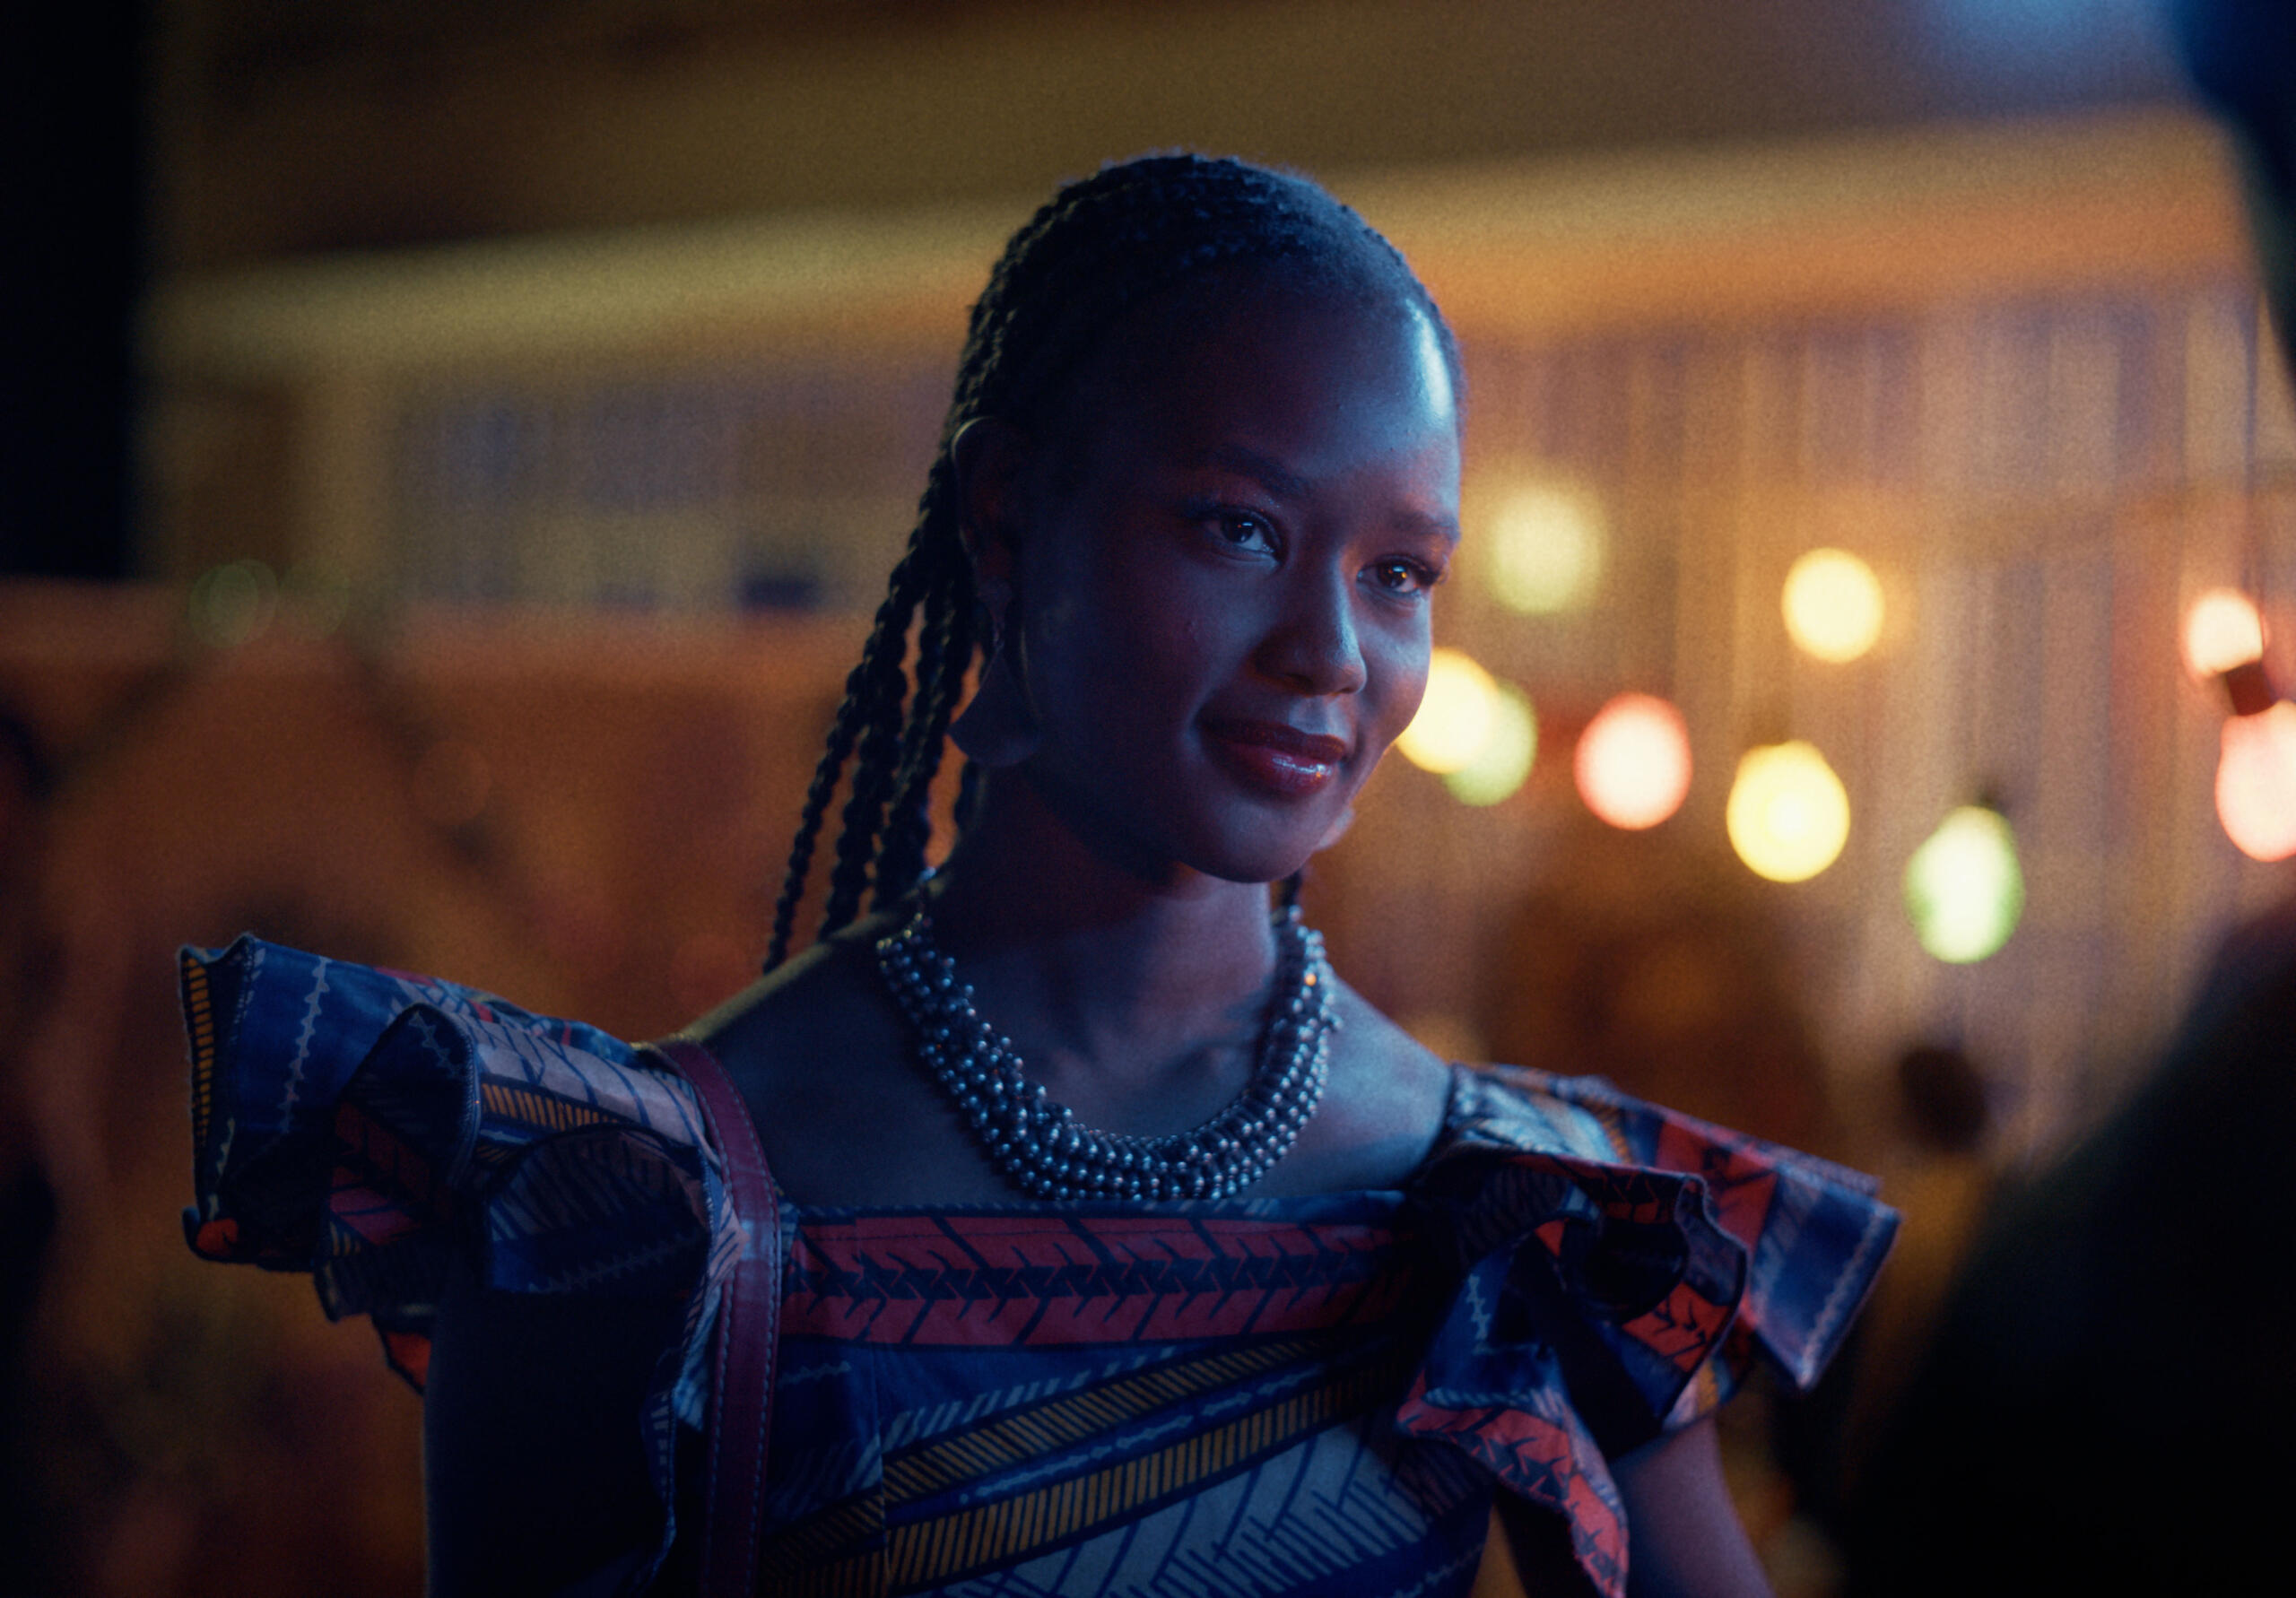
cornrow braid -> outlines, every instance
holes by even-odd
[[[971,560],[960,534],[953,442],[969,421],[992,414],[1041,433],[1057,423],[1076,373],[1128,312],[1170,290],[1230,266],[1277,267],[1307,285],[1344,287],[1410,306],[1426,317],[1457,381],[1459,363],[1448,326],[1397,250],[1352,210],[1305,178],[1234,160],[1170,152],[1119,163],[1065,187],[1013,235],[970,313],[952,397],[912,532],[839,708],[806,796],[775,911],[766,968],[786,959],[826,815],[849,762],[853,769],[819,934],[825,937],[854,921],[866,900],[882,908],[912,893],[922,878],[931,835],[930,788],[941,768],[948,728],[979,648]],[[979,792],[979,772],[968,762],[959,804],[960,826],[970,818]],[[913,629],[918,650],[913,677],[907,660]]]

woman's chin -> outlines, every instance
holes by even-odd
[[[1175,870],[1235,883],[1271,883],[1292,875],[1344,830],[1353,813],[1345,795],[1328,791],[1306,797],[1277,800],[1260,794],[1240,795],[1199,786],[1174,799],[1168,787],[1159,795],[1136,795],[1133,804],[1109,804],[1104,788],[1068,780],[1043,763],[1022,768],[1046,808],[1089,850],[1145,879],[1161,881]]]
[[[1271,804],[1257,803],[1220,809],[1203,816],[1189,864],[1206,874],[1231,882],[1276,882],[1298,873],[1312,857],[1337,842],[1356,818],[1351,792],[1326,792],[1304,802]]]
[[[1207,875],[1235,882],[1271,883],[1282,881],[1302,870],[1333,829],[1321,823],[1312,827],[1284,829],[1281,835],[1228,839],[1200,852],[1195,866]]]

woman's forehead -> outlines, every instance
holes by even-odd
[[[1133,432],[1144,427],[1203,449],[1242,429],[1272,428],[1280,432],[1342,421],[1353,413],[1381,409],[1388,424],[1457,435],[1458,395],[1451,362],[1436,323],[1418,304],[1396,297],[1321,285],[1300,286],[1279,281],[1244,285],[1215,298],[1168,306],[1165,314],[1125,329],[1120,345],[1081,379],[1073,396],[1072,420],[1091,432]]]
[[[1417,306],[1411,306],[1408,335],[1419,380],[1427,394],[1431,406],[1446,420],[1456,434],[1460,420],[1457,375],[1449,354],[1433,319]]]

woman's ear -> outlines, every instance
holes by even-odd
[[[984,416],[966,422],[951,445],[958,501],[958,530],[974,569],[975,595],[983,614],[985,656],[973,697],[950,728],[952,738],[975,764],[988,769],[1019,765],[1033,753],[1041,739],[1022,681],[1017,629],[1011,625],[1018,551],[1031,455],[1028,437],[1002,419]]]
[[[973,563],[977,593],[996,612],[1009,600],[1032,458],[1032,447],[1026,434],[1002,418],[989,416],[973,418],[963,424],[952,443],[959,534]]]

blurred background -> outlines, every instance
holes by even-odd
[[[1307,890],[1343,974],[1446,1054],[1605,1073],[1633,1091],[1879,1171],[1910,1220],[1858,1358],[1815,1405],[1752,1396],[1730,1423],[1733,1487],[1783,1592],[1831,1594],[1851,1580],[1836,1513],[1995,1194],[2043,1177],[2140,1090],[2227,930],[2286,899],[2296,840],[2296,709],[2277,698],[2296,621],[2296,430],[2223,136],[2198,110],[2147,0],[865,0],[95,1],[41,19],[10,62],[10,361],[0,460],[0,1154],[7,1458],[0,1585],[83,1594],[420,1591],[419,1405],[383,1372],[365,1327],[326,1324],[302,1281],[197,1266],[180,1241],[187,1135],[171,950],[241,932],[457,978],[633,1037],[669,1030],[753,972],[804,782],[925,477],[970,303],[1004,239],[1060,180],[1138,151],[1181,144],[1298,165],[1330,184],[1409,253],[1457,328],[1470,382],[1466,554],[1438,607],[1441,664],[1423,716]]]

